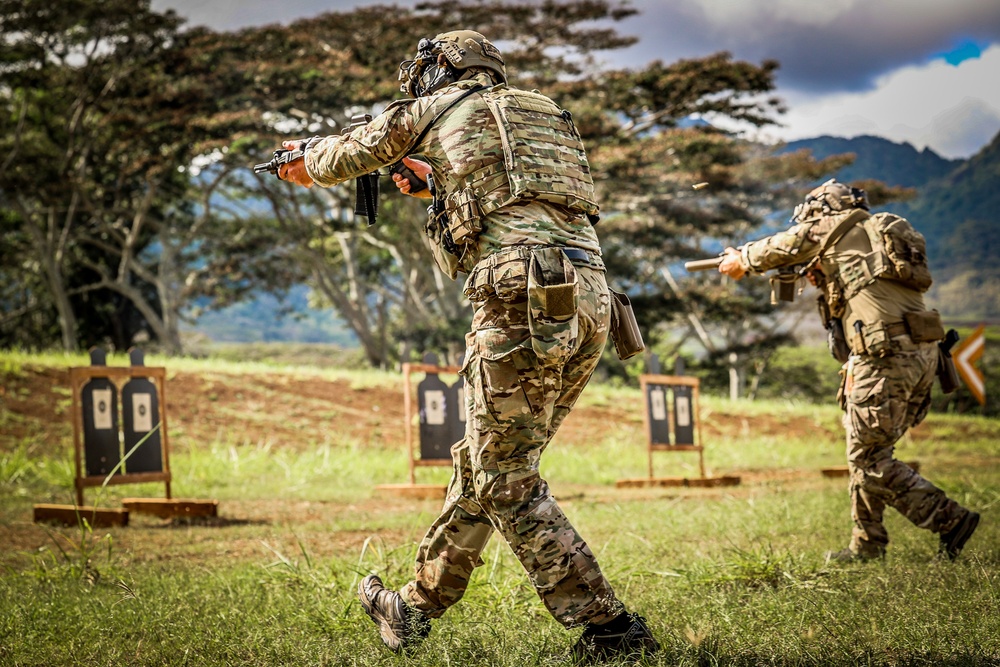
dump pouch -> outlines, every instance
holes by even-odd
[[[905,313],[903,317],[911,339],[914,343],[935,342],[945,339],[945,333],[940,315],[937,311],[917,311]]]
[[[611,297],[611,314],[610,335],[620,360],[626,360],[642,352],[645,347],[629,298],[624,294],[609,289]]]
[[[560,247],[543,247],[532,251],[528,267],[527,286],[528,308],[528,325],[531,336],[531,344],[540,365],[545,366],[566,363],[576,350],[579,334],[579,287],[576,269]]]

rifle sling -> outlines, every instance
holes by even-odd
[[[861,209],[856,209],[837,225],[825,239],[816,257],[821,258],[825,252],[844,236],[849,230],[859,222],[869,216],[868,212]],[[860,212],[861,217],[857,216]]]

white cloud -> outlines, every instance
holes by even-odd
[[[967,60],[954,67],[939,59],[923,65],[904,67],[878,78],[873,89],[865,92],[827,95],[784,94],[790,111],[781,119],[784,127],[768,131],[782,140],[792,140],[825,134],[848,137],[872,133],[896,141],[906,141],[921,149],[926,146],[946,157],[966,157],[987,143],[1000,129],[1000,45],[994,45],[983,52],[980,58]]]

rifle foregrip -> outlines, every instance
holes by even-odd
[[[706,271],[716,269],[720,266],[724,258],[723,256],[713,258],[696,260],[685,262],[684,267],[688,272]]]

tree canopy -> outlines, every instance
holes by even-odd
[[[626,3],[594,0],[424,2],[411,7],[366,6],[293,22],[222,33],[204,28],[186,29],[174,12],[153,12],[147,0],[76,0],[55,6],[36,0],[0,0],[3,46],[0,62],[0,223],[3,227],[0,344],[79,346],[104,342],[123,348],[143,331],[168,351],[181,352],[180,322],[206,309],[221,308],[263,291],[280,295],[297,283],[310,286],[316,306],[335,308],[357,337],[372,365],[394,364],[411,350],[457,353],[470,314],[457,285],[448,281],[431,263],[421,231],[422,204],[409,198],[383,195],[381,224],[370,228],[353,220],[351,187],[302,191],[247,170],[287,138],[340,132],[356,113],[376,113],[398,95],[396,70],[422,37],[459,26],[473,26],[502,47],[511,81],[520,88],[538,88],[572,111],[587,146],[604,211],[599,230],[613,283],[633,295],[648,339],[668,355],[693,342],[724,361],[779,343],[785,335],[756,286],[733,289],[719,278],[694,279],[678,274],[677,263],[737,243],[768,224],[801,193],[801,185],[845,164],[844,156],[815,161],[807,151],[781,155],[724,127],[760,127],[776,122],[783,107],[773,94],[777,62],[748,63],[724,53],[633,69],[608,69],[599,55],[635,43],[615,25],[637,11]]]

